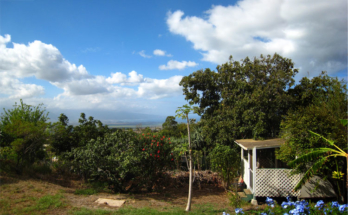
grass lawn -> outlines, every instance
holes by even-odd
[[[187,200],[187,188],[185,184],[181,187],[167,188],[157,192],[137,194],[115,194],[103,191],[98,191],[78,180],[62,180],[57,176],[54,180],[43,177],[37,179],[14,176],[2,176],[0,178],[0,214],[74,214],[78,215],[83,214],[179,214],[187,214],[185,211]],[[235,210],[229,204],[228,198],[226,192],[221,188],[215,185],[203,185],[201,189],[196,188],[193,190],[192,209],[191,214],[221,214],[225,211],[231,214]],[[98,205],[95,201],[99,198],[121,199],[125,200],[125,204],[120,208],[116,208],[105,205]],[[247,210],[252,207],[247,204],[244,208]]]

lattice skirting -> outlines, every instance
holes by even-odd
[[[300,191],[295,192],[293,189],[300,180],[302,176],[298,175],[294,175],[290,176],[290,171],[292,170],[286,169],[256,169],[256,176],[254,194],[255,196],[264,197],[277,197],[296,196],[300,196]]]

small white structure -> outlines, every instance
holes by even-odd
[[[303,186],[301,190],[295,192],[294,188],[301,178],[301,174],[295,175],[290,175],[291,168],[290,170],[286,164],[281,161],[276,159],[275,150],[281,146],[285,141],[281,139],[257,140],[245,139],[235,141],[241,148],[242,177],[247,187],[253,195],[254,199],[257,197],[282,197],[291,196],[301,198],[330,197],[334,197],[335,194],[330,183],[324,181],[317,177],[314,178]],[[316,180],[319,180],[320,187],[314,192],[310,191]]]

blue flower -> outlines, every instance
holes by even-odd
[[[287,196],[286,198],[289,203],[291,199],[290,200],[290,196]]]
[[[329,208],[324,208],[323,211],[325,215],[326,215],[328,211],[330,215],[332,212],[332,210],[327,209]]]
[[[321,209],[324,205],[324,201],[323,200],[319,200],[316,204],[315,207]]]
[[[332,203],[331,201],[331,207],[339,207],[339,205],[337,201],[333,201]]]
[[[264,212],[259,215],[266,215],[268,214]]]
[[[235,211],[236,214],[240,214],[238,213],[243,214],[244,214],[243,209],[241,208],[236,208]]]
[[[281,207],[285,209],[289,206],[290,206],[289,203],[290,202],[282,202]]]
[[[274,205],[274,200],[271,198],[267,197],[265,202],[269,205],[267,206],[271,206],[273,209]]]
[[[305,207],[302,205],[296,205],[296,210],[300,213],[304,213],[304,211]]]
[[[296,215],[300,215],[300,213],[297,209],[293,209],[288,212],[291,214]]]
[[[346,204],[341,205],[339,206],[339,210],[340,212],[344,212],[345,210],[346,207],[347,209],[348,205]]]

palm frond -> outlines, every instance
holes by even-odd
[[[344,151],[334,144],[334,141],[327,139],[321,135],[309,130],[310,133],[319,137],[325,140],[329,145],[333,146],[339,150],[341,152],[346,153]]]
[[[342,153],[338,151],[331,148],[316,148],[318,149],[313,149],[309,152],[288,163],[289,166],[292,167],[293,167],[299,164],[310,162],[312,162],[316,160],[322,156],[324,154],[338,154]]]
[[[294,190],[297,191],[308,181],[312,178],[315,173],[321,168],[326,161],[328,159],[325,157],[323,157],[313,164],[306,172],[298,183],[295,187]]]

